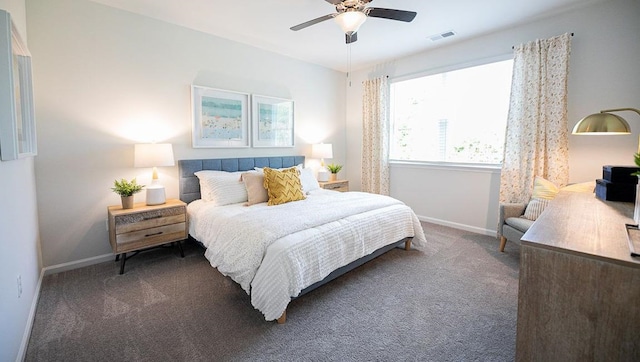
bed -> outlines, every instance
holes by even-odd
[[[420,248],[426,242],[419,220],[409,207],[390,197],[359,192],[342,193],[318,188],[316,178],[309,179],[309,171],[297,165],[304,165],[304,156],[284,156],[189,160],[179,160],[180,199],[188,204],[189,235],[206,248],[205,255],[213,267],[239,284],[250,296],[252,305],[263,314],[267,321],[285,322],[287,306],[292,299],[303,295],[395,247],[410,249],[412,244]],[[251,189],[241,203],[242,195],[234,196],[240,189],[235,184],[212,193],[210,181],[215,180],[214,185],[228,184],[232,181],[219,181],[223,179],[236,180],[249,189],[249,176],[254,177],[266,168],[285,171],[296,166],[304,196],[301,200],[271,206],[254,197]],[[221,203],[215,196],[225,200]]]

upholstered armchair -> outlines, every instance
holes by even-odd
[[[500,204],[499,213],[499,223],[497,232],[500,243],[499,250],[503,253],[507,240],[513,241],[519,243],[524,234],[544,210],[549,203],[561,190],[571,192],[586,192],[593,193],[595,189],[595,182],[590,181],[581,183],[571,184],[560,189],[551,182],[536,176],[534,180],[533,191],[532,195],[528,203],[504,203]]]
[[[533,223],[534,221],[522,217],[525,211],[527,204],[523,203],[505,203],[500,204],[498,232],[498,237],[500,240],[500,252],[503,252],[506,244],[507,240],[519,243],[521,238]]]

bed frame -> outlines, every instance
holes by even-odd
[[[179,172],[179,194],[180,200],[188,203],[201,198],[199,181],[194,173],[203,170],[214,170],[232,172],[253,170],[256,167],[260,167],[281,168],[292,167],[299,164],[304,164],[305,156],[280,156],[278,157],[258,157],[211,159],[185,160],[178,160]],[[337,278],[396,247],[402,247],[406,250],[410,250],[412,238],[406,238],[383,247],[332,272],[322,280],[311,285],[302,290],[295,299]],[[285,323],[286,319],[286,311],[276,320],[280,324]]]

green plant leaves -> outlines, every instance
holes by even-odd
[[[341,170],[343,166],[341,165],[337,165],[332,163],[327,165],[327,170],[328,168],[330,172],[336,174]]]
[[[117,180],[114,181],[114,186],[112,190],[119,195],[124,197],[131,196],[136,193],[142,190],[145,185],[141,185],[137,184],[137,182],[135,178],[130,181],[128,181],[124,178],[119,181]]]

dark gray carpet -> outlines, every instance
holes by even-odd
[[[287,361],[370,361],[374,360],[425,361],[514,361],[518,279],[519,246],[509,243],[505,253],[498,253],[498,243],[495,238],[430,224],[423,223],[429,246],[421,251],[395,249],[326,285],[292,302],[288,310],[288,322],[283,325],[264,321],[262,314],[251,306],[250,299],[239,286],[210,267],[199,246],[187,242],[184,258],[180,258],[174,248],[148,251],[128,260],[125,275],[118,275],[118,263],[105,263],[44,277],[26,361]]]

